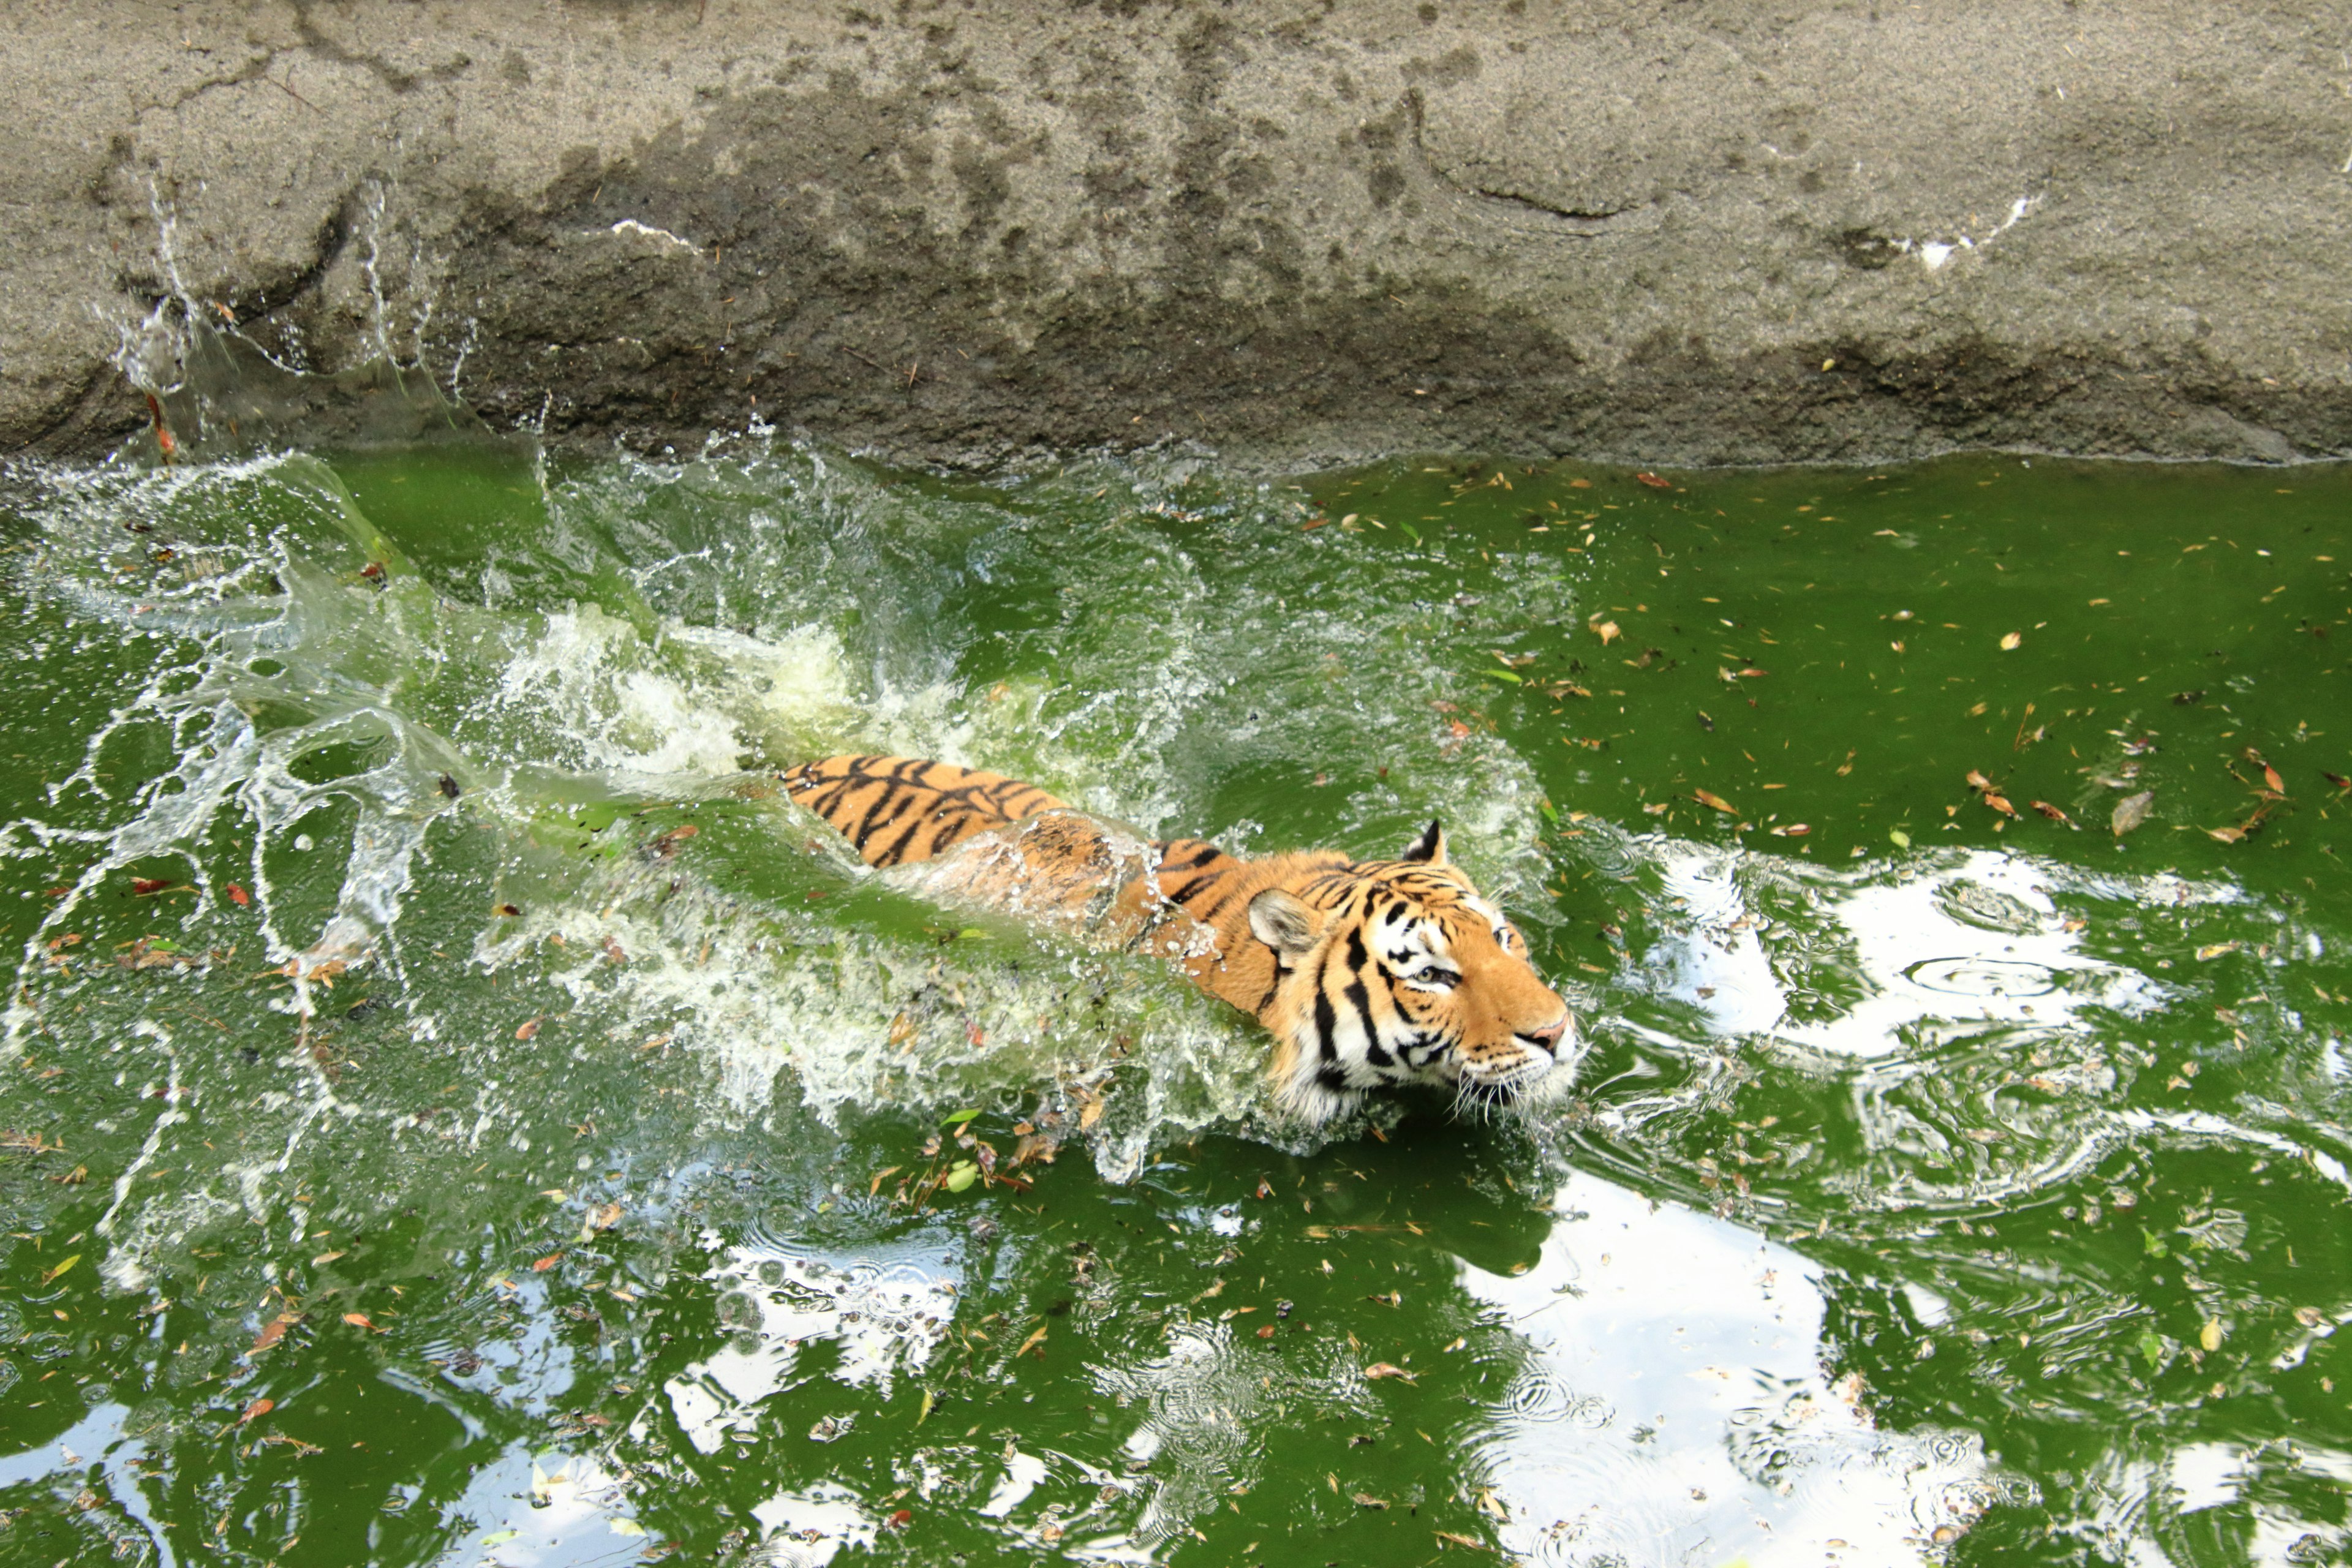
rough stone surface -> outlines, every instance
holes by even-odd
[[[185,314],[236,330],[281,362],[333,373],[388,353],[499,424],[542,421],[551,438],[682,445],[755,419],[909,459],[980,464],[1036,450],[1185,442],[1285,463],[1410,448],[1496,449],[1683,463],[1897,458],[1972,444],[2144,456],[2283,459],[2352,449],[2352,35],[2340,5],[2165,0],[2011,0],[1978,4],[1350,0],[1347,5],[1053,0],[234,3],[19,0],[0,47],[11,134],[0,158],[0,450],[93,452],[146,423],[142,387],[185,376]],[[340,384],[320,382],[314,429],[333,429]]]

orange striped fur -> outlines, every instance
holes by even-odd
[[[1358,861],[1328,850],[1241,859],[1201,839],[1150,841],[1083,814],[1033,785],[940,763],[885,756],[839,756],[799,765],[782,775],[789,795],[845,837],[866,863],[928,896],[1007,911],[1100,945],[1160,954],[1177,962],[1201,988],[1257,1017],[1276,1037],[1270,1069],[1282,1104],[1310,1121],[1349,1110],[1370,1089],[1418,1082],[1451,1089],[1464,1104],[1505,1103],[1565,1086],[1580,1046],[1565,1003],[1528,963],[1525,940],[1449,861],[1436,822],[1397,860]]]

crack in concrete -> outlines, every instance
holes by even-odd
[[[420,74],[403,70],[379,53],[363,53],[352,49],[321,30],[311,19],[310,0],[296,0],[294,6],[297,32],[305,48],[327,60],[366,68],[395,94],[406,95],[422,83],[452,81],[471,68],[471,58],[461,53],[449,61]]]

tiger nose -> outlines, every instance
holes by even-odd
[[[1548,1053],[1556,1054],[1558,1044],[1566,1033],[1569,1021],[1569,1015],[1564,1012],[1558,1020],[1541,1028],[1521,1031],[1522,1037],[1541,1046]]]

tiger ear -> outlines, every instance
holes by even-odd
[[[1424,863],[1441,867],[1448,864],[1446,841],[1440,819],[1433,819],[1414,841],[1404,850],[1401,858],[1405,863]]]
[[[1314,946],[1321,923],[1320,914],[1294,895],[1279,888],[1265,889],[1252,899],[1246,910],[1250,929],[1256,938],[1286,957],[1297,958]]]

